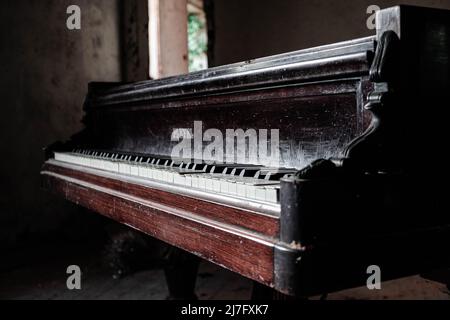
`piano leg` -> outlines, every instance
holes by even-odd
[[[197,275],[200,259],[193,255],[175,247],[171,247],[167,255],[167,261],[164,268],[167,286],[168,286],[169,294],[168,300],[197,300],[197,297],[195,293],[195,288]]]

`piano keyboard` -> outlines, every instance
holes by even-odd
[[[296,173],[296,169],[276,168],[270,168],[256,165],[228,164],[198,164],[191,161],[175,160],[158,156],[146,156],[84,150],[75,150],[71,152],[55,152],[55,160],[71,164],[102,170],[119,174],[133,176],[173,185],[200,190],[206,192],[243,198],[249,200],[278,204],[280,200],[280,178]]]

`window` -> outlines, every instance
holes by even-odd
[[[149,62],[150,77],[154,79],[186,73],[190,71],[195,71],[208,68],[208,47],[206,15],[203,8],[203,0],[148,0],[149,23],[148,24],[150,64]]]
[[[189,71],[192,72],[202,70],[208,68],[208,57],[207,53],[208,47],[208,40],[206,16],[203,6],[203,0],[188,0],[188,43]]]

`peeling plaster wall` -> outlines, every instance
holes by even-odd
[[[81,129],[82,106],[89,81],[119,81],[121,77],[118,2],[114,0],[4,0],[0,2],[0,66],[1,136],[0,177],[1,181],[0,200],[0,247],[8,247],[29,236],[49,233],[53,231],[64,232],[82,233],[83,215],[76,214],[76,207],[48,194],[40,189],[39,173],[43,158],[42,148],[58,140],[64,140]],[[80,6],[82,13],[82,30],[69,31],[66,27],[67,7],[73,4]]]

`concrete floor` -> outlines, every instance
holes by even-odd
[[[103,266],[99,253],[101,248],[93,246],[64,246],[51,244],[30,248],[25,247],[10,254],[7,260],[11,263],[1,265],[0,274],[0,299],[42,299],[46,300],[87,299],[111,300],[132,299],[161,300],[166,298],[168,294],[165,282],[163,271],[157,268],[136,273],[119,280],[113,280],[110,271]],[[443,284],[415,276],[392,281],[383,282],[381,290],[370,291],[364,287],[329,294],[327,298],[332,300],[367,299],[441,299],[450,300],[450,293]],[[251,292],[251,281],[226,270],[205,262],[201,264],[197,285],[197,295],[202,300],[225,300],[229,299],[242,300],[249,299]],[[79,265],[83,273],[81,290],[71,291],[66,288],[66,267],[73,264]]]

